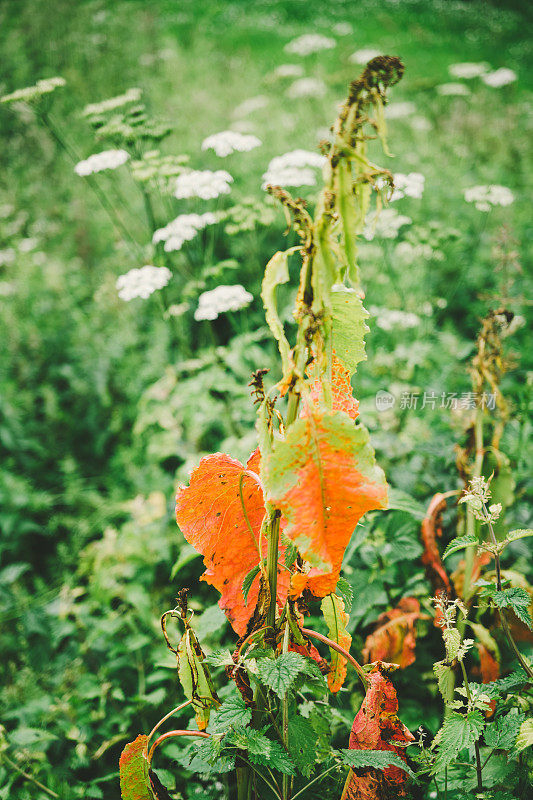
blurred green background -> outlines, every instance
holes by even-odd
[[[375,152],[377,162],[398,173],[420,172],[425,178],[423,197],[398,199],[392,206],[410,220],[395,232],[362,240],[360,253],[371,331],[355,389],[379,459],[391,484],[425,503],[434,492],[458,487],[454,445],[460,443],[469,409],[401,409],[402,392],[462,393],[471,390],[468,368],[481,318],[489,308],[509,307],[518,317],[506,349],[515,362],[502,387],[512,410],[501,447],[509,459],[513,527],[526,526],[531,392],[531,350],[527,324],[531,290],[532,223],[527,194],[531,179],[531,54],[527,37],[527,4],[401,0],[344,2],[171,0],[83,1],[4,0],[0,5],[0,95],[57,75],[67,80],[46,102],[48,129],[26,105],[0,105],[0,648],[0,717],[3,754],[49,789],[41,789],[0,759],[0,798],[116,798],[119,753],[124,744],[180,700],[172,659],[159,633],[158,621],[180,586],[195,586],[203,567],[173,523],[173,491],[203,454],[219,449],[243,459],[254,449],[254,411],[247,386],[252,370],[277,367],[259,296],[262,271],[271,254],[286,246],[284,217],[260,188],[270,158],[298,148],[316,151],[350,82],[362,69],[352,54],[367,48],[403,57],[407,74],[391,95],[389,143],[394,159]],[[84,106],[140,87],[147,118],[170,126],[168,137],[132,139],[130,151],[137,158],[157,146],[163,154],[188,156],[194,169],[227,169],[234,178],[231,194],[212,202],[157,196],[153,206],[158,228],[182,212],[225,211],[221,222],[174,254],[154,253],[143,185],[133,179],[129,166],[95,175],[100,197],[130,232],[124,237],[86,180],[75,175],[73,163],[108,147],[125,146],[120,130],[103,139],[82,113]],[[357,619],[356,636],[397,596],[424,584],[416,529],[411,529],[411,549],[395,559],[397,589],[384,587],[383,564],[348,562],[347,574],[367,592]],[[152,263],[169,266],[174,275],[165,292],[127,303],[118,298],[114,281],[129,269]],[[255,296],[249,309],[220,316],[213,324],[193,320],[201,291],[239,282]],[[208,649],[230,635],[206,585],[191,591],[201,637]],[[230,128],[259,136],[262,147],[222,159],[200,148],[205,136]],[[449,75],[450,64],[487,62],[487,69],[511,68],[517,79],[501,87]],[[463,198],[468,187],[492,184],[509,187],[515,202],[483,212]],[[304,57],[283,50],[287,43],[306,32],[333,37],[336,46]],[[412,698],[405,678],[407,723],[436,725],[440,711]],[[302,76],[316,79],[310,94],[302,96],[275,69],[297,64]],[[391,391],[397,404],[384,414],[375,409],[378,390]],[[289,333],[292,294],[282,295]],[[351,708],[340,700],[339,727]],[[180,308],[165,314],[160,301]],[[312,201],[314,188],[300,190]]]

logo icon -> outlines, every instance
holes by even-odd
[[[375,402],[376,408],[379,412],[385,411],[394,407],[396,400],[394,396],[389,392],[385,390],[379,390],[376,394],[375,398]]]

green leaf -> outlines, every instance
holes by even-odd
[[[513,748],[517,739],[521,726],[525,719],[525,714],[515,713],[512,711],[499,717],[494,723],[487,724],[484,733],[484,740],[486,745],[494,749],[502,749],[509,750]]]
[[[247,757],[254,763],[260,765],[266,765],[283,773],[290,775],[294,774],[294,766],[286,752],[279,742],[270,740],[263,732],[252,728],[238,730],[231,733],[229,740],[233,746],[247,751]]]
[[[520,539],[529,537],[533,537],[533,529],[515,529],[517,530],[510,531],[507,535],[505,539],[506,542],[512,542]]]
[[[521,724],[519,733],[515,745],[515,750],[520,751],[528,747],[533,746],[533,718],[529,718]]]
[[[522,622],[533,630],[533,623],[529,611],[529,607],[531,604],[531,598],[529,594],[525,589],[517,587],[507,588],[499,591],[495,585],[491,584],[482,588],[482,596],[489,596],[497,607],[501,609],[506,608],[510,608]]]
[[[213,731],[224,733],[232,728],[244,728],[251,723],[252,711],[246,707],[244,701],[240,695],[236,695],[230,697],[225,700],[215,714],[213,721]]]
[[[434,740],[438,745],[438,752],[434,767],[434,772],[440,772],[455,760],[461,751],[472,746],[480,737],[483,731],[485,723],[482,714],[478,711],[472,711],[465,715],[455,712],[450,713]]]
[[[348,613],[350,611],[352,606],[354,593],[351,585],[344,577],[340,577],[337,583],[335,594],[341,598],[344,602],[345,608]]]
[[[401,490],[395,488],[389,487],[389,502],[386,510],[394,511],[393,510],[406,512],[416,519],[421,521],[425,518],[426,512],[425,508],[417,501],[407,493]]]
[[[296,546],[288,538],[286,548],[284,560],[286,567],[290,569],[296,560],[298,553]]]
[[[231,771],[235,765],[235,755],[232,753],[223,753],[223,739],[221,736],[213,735],[206,739],[204,738],[193,743],[190,748],[192,756],[187,767],[190,771],[210,775],[210,774],[225,773]]]
[[[289,753],[292,760],[298,769],[305,777],[309,777],[314,767],[318,734],[308,720],[298,715],[292,715],[289,720]]]
[[[433,670],[437,679],[438,688],[446,705],[453,700],[455,684],[454,673],[453,668],[443,662],[438,662],[433,665]]]
[[[140,734],[134,741],[126,745],[121,754],[119,763],[120,775],[120,787],[122,800],[153,800],[153,794],[150,788],[148,770],[148,764],[144,755],[144,751],[148,743],[148,736]]]
[[[344,764],[356,770],[368,768],[380,769],[382,770],[390,766],[394,766],[401,769],[414,778],[414,774],[408,765],[395,753],[391,751],[377,750],[360,750],[344,749],[340,751],[342,760]]]
[[[450,662],[457,658],[461,642],[461,633],[455,628],[444,628],[442,632],[445,644],[446,652],[446,660]]]
[[[480,685],[480,689],[492,699],[497,697],[501,694],[505,694],[520,687],[529,681],[527,674],[523,669],[517,669],[507,676],[488,683],[486,684]]]
[[[332,317],[332,344],[337,356],[350,373],[354,373],[360,361],[366,359],[364,336],[369,330],[365,320],[369,315],[362,303],[361,299],[355,290],[339,285],[332,289],[331,295]]]
[[[470,535],[465,536],[457,537],[449,543],[444,552],[442,558],[445,559],[450,555],[455,552],[462,549],[473,546],[477,546],[479,543],[477,537]]]
[[[282,368],[284,377],[290,373],[290,347],[284,331],[283,325],[278,314],[276,300],[276,290],[278,286],[289,282],[288,257],[292,250],[287,251],[279,251],[271,258],[266,267],[262,284],[261,296],[264,304],[266,320],[269,327],[277,341],[282,361]]]
[[[242,591],[245,605],[247,605],[248,595],[255,577],[260,573],[261,569],[260,565],[258,564],[251,569],[247,574],[244,579],[242,585]]]
[[[281,698],[283,698],[300,673],[306,670],[306,659],[299,653],[290,652],[282,654],[277,659],[262,659],[258,662],[257,667],[260,680]]]
[[[218,667],[233,666],[234,664],[232,656],[229,650],[225,649],[217,649],[210,654],[206,656],[205,661],[214,667]]]
[[[359,213],[355,201],[353,189],[353,178],[350,162],[345,159],[340,159],[336,170],[337,186],[338,208],[341,224],[341,241],[346,260],[347,274],[354,285],[359,287],[360,279],[356,256],[357,254],[356,235],[360,233],[364,224],[364,214]]]

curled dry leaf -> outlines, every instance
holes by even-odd
[[[424,547],[424,552],[422,556],[422,562],[426,568],[426,573],[433,586],[435,592],[445,591],[449,596],[452,592],[452,587],[447,573],[444,567],[437,542],[437,537],[442,537],[441,518],[442,513],[446,506],[446,497],[442,494],[436,493],[431,501],[421,527],[421,536]]]
[[[328,630],[328,637],[349,652],[352,639],[346,628],[349,618],[345,611],[345,605],[343,600],[334,593],[322,599],[321,608]],[[330,647],[331,659],[331,665],[328,674],[328,687],[332,693],[339,691],[343,684],[347,673],[347,660],[335,650]]]
[[[376,661],[385,661],[397,664],[402,669],[414,663],[415,659],[416,633],[416,622],[420,617],[420,605],[418,599],[411,597],[401,598],[397,607],[381,614],[378,618],[375,629],[366,639],[365,646],[362,652],[365,663]]]
[[[413,741],[414,737],[397,716],[398,706],[396,691],[388,676],[397,666],[377,661],[367,675],[369,684],[363,703],[354,720],[349,742],[349,749],[360,750],[384,750],[393,752],[406,762],[405,747]],[[381,770],[366,768],[356,771],[350,770],[344,789],[341,800],[385,800],[406,797],[405,785],[408,775],[397,767],[391,766]]]
[[[267,540],[263,541],[259,552],[260,530],[266,512],[261,486],[253,474],[258,474],[260,455],[257,449],[245,466],[227,455],[218,453],[204,458],[192,473],[189,487],[179,487],[176,499],[176,520],[187,541],[204,556],[205,572],[201,578],[216,587],[221,594],[219,603],[239,637],[245,634],[248,622],[254,613],[259,594],[259,574],[254,578],[245,604],[242,588],[245,577],[267,554]],[[289,578],[287,570],[278,567],[278,603],[283,604],[287,596]],[[284,549],[280,547],[280,559],[282,563]],[[246,515],[241,501],[241,486]]]

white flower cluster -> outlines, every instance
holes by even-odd
[[[336,47],[336,40],[332,38],[324,36],[320,34],[304,34],[289,42],[284,48],[286,52],[301,56],[306,56],[324,50]]]
[[[198,197],[206,200],[215,198],[223,194],[228,194],[231,190],[230,185],[233,181],[233,178],[227,171],[221,170],[212,171],[208,170],[195,170],[182,174],[176,179],[174,195],[177,199],[181,199],[193,197]]]
[[[456,82],[449,82],[437,86],[437,93],[444,96],[467,96],[471,94],[470,89],[464,84]]]
[[[423,174],[416,172],[412,172],[407,174],[397,173],[394,176],[394,190],[390,199],[393,201],[407,196],[421,200],[424,190],[425,178]]]
[[[269,104],[269,98],[265,95],[258,95],[244,101],[234,109],[233,114],[234,117],[239,117],[248,116],[248,115],[264,108]]]
[[[277,78],[297,78],[303,76],[304,70],[301,65],[291,64],[282,64],[275,69],[273,75]]]
[[[235,311],[248,306],[253,301],[253,295],[248,292],[240,283],[235,285],[219,285],[215,289],[202,293],[199,298],[199,303],[194,315],[195,321],[208,320],[214,320],[222,313],[229,311]]]
[[[377,326],[386,331],[390,331],[395,328],[404,329],[408,329],[416,327],[420,324],[420,317],[413,313],[395,309],[380,308],[373,306],[368,309],[372,315],[376,317],[375,321]]]
[[[165,267],[157,267],[150,265],[146,265],[141,268],[133,269],[117,278],[116,285],[119,297],[126,302],[138,297],[146,299],[155,291],[161,289],[167,285],[172,275],[169,269]]]
[[[378,212],[372,212],[368,215],[363,233],[364,237],[369,241],[373,240],[375,236],[383,238],[393,239],[397,238],[400,228],[404,226],[412,223],[412,219],[405,215],[401,215],[394,209],[386,208]]]
[[[126,150],[120,149],[113,149],[100,152],[91,156],[87,159],[79,162],[75,165],[74,170],[79,176],[87,176],[94,173],[109,169],[115,169],[127,162],[130,157]]]
[[[438,249],[434,249],[429,243],[422,243],[414,244],[404,241],[396,245],[394,253],[396,259],[400,260],[406,265],[412,265],[423,260],[429,260],[433,259],[439,261],[444,261],[444,253]]]
[[[207,212],[201,215],[196,213],[188,214],[183,214],[179,216],[162,228],[156,230],[153,236],[153,243],[165,242],[164,246],[164,250],[168,252],[180,250],[184,242],[192,240],[200,230],[204,229],[207,225],[211,225],[217,223],[217,215],[211,212]]]
[[[140,88],[132,87],[123,94],[97,103],[88,104],[82,111],[82,116],[92,116],[111,111],[133,102],[138,102],[142,95],[142,91]]]
[[[491,207],[496,205],[507,206],[514,202],[514,197],[513,193],[509,188],[499,185],[491,185],[487,186],[475,186],[465,190],[464,193],[465,202],[474,203],[477,209],[483,211],[490,211]]]
[[[492,88],[499,88],[510,84],[517,80],[517,75],[512,69],[506,68],[501,68],[499,69],[481,76],[482,81],[488,86]]]
[[[483,62],[463,62],[449,65],[448,70],[451,76],[460,79],[472,79],[484,75],[489,69],[489,65]]]
[[[325,156],[302,149],[298,149],[273,158],[270,162],[266,171],[263,175],[263,183],[261,187],[265,188],[267,184],[283,186],[311,186],[316,184],[316,176],[312,169],[322,167],[326,161]]]
[[[385,114],[388,119],[397,119],[409,116],[416,113],[417,109],[415,104],[410,101],[403,101],[401,102],[397,102],[386,105]]]
[[[327,88],[325,83],[321,79],[312,77],[305,77],[297,80],[287,89],[287,96],[291,99],[296,99],[304,97],[322,97],[326,94]]]
[[[231,130],[226,130],[210,136],[205,139],[202,143],[202,150],[212,149],[218,157],[226,157],[236,151],[244,152],[248,152],[262,144],[261,140],[257,137],[253,135],[247,135]]]
[[[370,48],[362,48],[353,53],[349,58],[350,62],[362,65],[382,54],[379,50]]]
[[[353,33],[353,27],[350,22],[342,21],[333,25],[332,29],[334,33],[340,36],[344,36],[349,35]]]
[[[0,97],[0,102],[5,104],[16,102],[29,102],[34,101],[46,94],[49,94],[57,88],[64,86],[66,82],[62,77],[54,77],[47,79],[39,80],[35,85],[16,90],[9,94]]]

